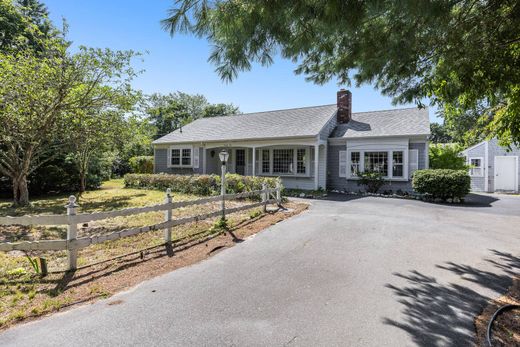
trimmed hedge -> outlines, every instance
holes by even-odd
[[[469,193],[470,189],[471,178],[470,177],[466,170],[436,169],[429,169],[425,170],[414,171],[412,183],[413,189],[417,192],[430,196],[435,199],[438,198],[445,200],[451,198],[462,198]]]
[[[124,176],[124,181],[125,187],[132,188],[138,188],[165,190],[169,188],[174,192],[206,196],[220,194],[220,176],[214,175],[177,175],[160,173],[162,174],[128,174]],[[277,178],[252,176],[243,176],[236,174],[230,174],[226,174],[227,189],[227,193],[232,194],[262,189],[262,183],[266,183],[268,187],[272,188],[276,187],[276,183],[281,181]]]

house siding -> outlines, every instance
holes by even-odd
[[[483,166],[484,168],[484,177],[471,177],[471,191],[481,192],[485,192],[485,180],[488,175],[488,170],[490,170],[490,165],[493,165],[493,156],[490,155],[488,162],[488,167],[485,167],[485,159],[486,155],[485,150],[485,141],[479,145],[473,148],[466,152],[466,161],[469,161],[469,158],[474,157],[479,157],[483,158],[484,162]],[[488,189],[492,189],[490,185]]]
[[[202,174],[203,166],[202,164],[203,152],[202,148],[196,147],[196,150],[199,150],[199,168],[174,168],[168,167],[168,148],[155,148],[154,153],[154,173],[182,174],[184,175],[197,174]]]

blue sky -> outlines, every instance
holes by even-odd
[[[52,20],[61,27],[61,18],[65,17],[69,25],[69,39],[74,42],[74,46],[83,45],[95,47],[106,47],[123,50],[130,49],[142,52],[148,51],[143,63],[136,62],[136,67],[144,69],[144,73],[134,81],[134,87],[147,93],[158,92],[165,93],[177,91],[204,94],[212,103],[232,103],[240,107],[241,112],[250,112],[318,105],[335,103],[336,91],[340,88],[334,81],[322,86],[305,81],[304,76],[293,74],[295,66],[292,62],[280,58],[270,67],[255,66],[251,71],[242,73],[233,83],[223,83],[214,71],[214,66],[207,61],[211,47],[207,41],[190,36],[171,36],[160,28],[160,20],[166,17],[167,9],[173,4],[173,0],[82,0],[43,0],[50,12]],[[349,87],[353,94],[353,112],[397,108],[391,104],[391,99],[383,96],[369,84],[360,88]],[[434,110],[430,107],[430,120],[435,121]],[[404,107],[415,105],[398,105]]]

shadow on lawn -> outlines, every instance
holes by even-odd
[[[422,346],[471,346],[474,342],[474,319],[492,298],[480,294],[470,288],[463,285],[451,283],[445,284],[438,283],[434,277],[428,276],[417,271],[411,271],[407,274],[395,273],[394,275],[407,281],[407,285],[401,288],[387,283],[387,288],[391,289],[404,307],[402,320],[387,318],[383,319],[384,323],[404,330],[411,336],[416,344]],[[507,289],[512,283],[512,277],[520,268],[520,258],[508,253],[491,250],[493,257],[485,260],[496,268],[496,273],[479,269],[471,266],[458,264],[450,262],[436,267],[458,275],[465,280],[498,293],[505,293]]]

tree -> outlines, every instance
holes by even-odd
[[[93,50],[82,47],[79,54],[71,55],[67,53],[66,46],[56,43],[54,49],[57,53],[49,57],[36,56],[32,50],[24,50],[17,53],[0,53],[0,129],[0,153],[0,173],[10,178],[13,185],[14,205],[25,205],[29,203],[27,180],[28,175],[43,164],[42,158],[51,159],[56,147],[67,144],[67,135],[60,132],[79,116],[94,110],[104,110],[116,105],[115,99],[120,91],[129,90],[129,79],[135,74],[128,66],[130,58],[134,56],[134,52],[113,52],[109,50]]]
[[[156,93],[149,96],[144,108],[150,119],[151,123],[157,127],[157,132],[155,138],[163,136],[180,127],[200,118],[230,115],[239,113],[239,108],[231,104],[210,104],[204,96],[199,94],[192,95],[181,92],[177,92],[164,95]]]
[[[469,167],[466,164],[465,158],[460,155],[460,153],[463,149],[460,145],[456,144],[431,144],[429,147],[429,164],[431,169],[444,169],[461,170],[465,170]]]
[[[520,142],[520,38],[518,31],[520,24],[520,4],[517,0],[405,1],[330,1],[326,0],[284,1],[251,0],[237,1],[182,0],[176,2],[163,22],[163,27],[173,35],[179,32],[189,32],[209,40],[214,49],[209,58],[216,66],[216,71],[225,81],[233,80],[239,72],[249,70],[255,62],[266,66],[272,64],[274,56],[278,54],[297,63],[296,73],[305,75],[308,80],[320,84],[335,78],[340,84],[373,83],[384,94],[393,97],[394,103],[415,102],[421,105],[425,97],[451,113],[455,122],[458,114],[477,109],[479,105],[486,105],[488,110],[479,123],[489,135],[498,134],[504,142]]]
[[[431,134],[430,137],[430,141],[434,143],[449,143],[453,142],[453,139],[448,132],[445,125],[443,124],[435,123],[431,123],[430,126],[430,130]]]
[[[14,52],[21,49],[32,49],[36,52],[43,53],[46,47],[46,42],[51,39],[55,39],[59,36],[59,32],[52,24],[48,18],[48,13],[47,8],[43,4],[36,0],[20,0],[16,1],[8,0],[0,0],[0,26],[2,29],[2,34],[0,34],[0,51],[9,51]]]

